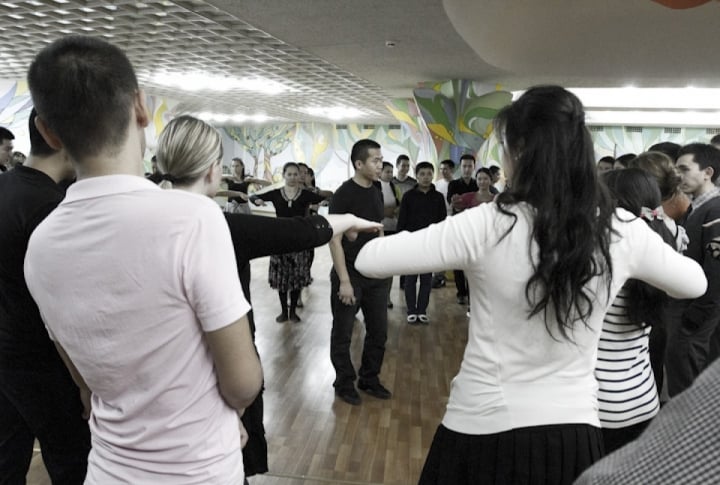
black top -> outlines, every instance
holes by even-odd
[[[304,216],[309,206],[323,201],[325,198],[320,195],[304,189],[301,189],[292,200],[287,197],[284,188],[280,188],[255,196],[256,199],[260,199],[266,202],[272,202],[278,217],[287,217]]]
[[[447,212],[443,195],[435,189],[433,184],[427,192],[423,192],[416,186],[405,194],[401,201],[397,227],[397,231],[416,231],[422,229],[445,219]]]
[[[235,253],[238,273],[243,291],[247,301],[251,303],[250,286],[250,260],[268,255],[299,251],[319,246],[326,243],[331,239],[333,231],[325,218],[318,216],[303,218],[276,218],[236,213],[224,213],[230,231]],[[267,472],[267,444],[264,436],[262,395],[261,393],[245,411],[241,419],[249,435],[249,439],[243,451],[244,468],[247,476]],[[255,336],[254,316],[252,308],[248,315],[253,341]]]
[[[693,259],[701,265],[708,281],[707,291],[704,295],[691,301],[683,314],[682,319],[686,324],[699,325],[720,318],[720,261],[712,257],[707,248],[710,241],[715,238],[720,238],[720,224],[714,224],[703,228],[703,224],[720,219],[720,197],[715,197],[702,204],[698,209],[694,209],[688,214],[684,225],[689,239],[689,243],[684,255]]]
[[[228,179],[227,181],[228,191],[237,191],[242,192],[246,194],[248,193],[249,185],[247,182],[238,182],[231,180],[233,179]],[[239,197],[230,197],[228,200],[231,202],[235,202],[239,204],[244,204],[248,202]]]
[[[382,191],[378,183],[366,188],[357,184],[353,179],[349,179],[340,186],[333,196],[329,208],[329,214],[342,214],[349,213],[376,222],[382,222],[384,211]],[[345,255],[346,264],[350,270],[361,248],[369,241],[379,235],[375,233],[360,233],[355,241],[350,241],[343,236],[342,243]]]
[[[471,179],[470,183],[466,184],[462,178],[454,179],[448,183],[447,199],[448,203],[451,203],[452,196],[456,194],[460,195],[469,192],[473,192],[478,191],[478,187],[475,179]],[[460,212],[453,209],[453,214]]]
[[[42,368],[62,364],[45,328],[38,309],[30,294],[25,281],[23,267],[29,239],[33,231],[64,198],[64,191],[45,173],[19,164],[14,170],[3,173],[0,177],[0,250],[0,368]]]

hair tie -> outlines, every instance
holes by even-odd
[[[174,184],[175,183],[177,179],[170,174],[169,173],[166,173],[162,174],[161,180],[166,181],[168,181]]]
[[[662,219],[662,216],[657,209],[650,209],[646,207],[641,207],[640,213],[640,217],[646,220],[651,221],[655,220],[656,219]]]

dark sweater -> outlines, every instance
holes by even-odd
[[[444,220],[447,214],[443,195],[435,189],[433,184],[427,192],[422,192],[417,185],[405,194],[401,201],[397,229],[399,231],[406,230],[412,232],[422,229],[430,225]]]

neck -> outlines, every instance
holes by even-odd
[[[62,151],[46,157],[40,157],[31,155],[26,161],[24,165],[25,166],[42,172],[48,176],[56,183],[71,177],[72,175],[72,166],[69,161],[65,152]]]
[[[370,187],[372,184],[372,180],[356,172],[352,179],[354,182],[363,187]]]
[[[707,182],[699,188],[699,190],[692,194],[696,198],[716,188],[716,185],[712,182]]]
[[[472,180],[472,176],[462,176],[462,180],[467,184],[471,182]]]
[[[110,175],[127,175],[144,176],[143,157],[144,145],[144,129],[133,124],[128,127],[125,142],[119,147],[107,147],[98,155],[84,159],[75,166],[78,180],[94,177]]]
[[[418,186],[418,188],[421,192],[426,193],[430,191],[431,186],[421,187],[423,186]]]
[[[402,176],[398,174],[397,178],[399,181],[403,181],[407,179],[408,175],[409,174],[402,175]]]
[[[452,175],[448,176],[443,176],[443,179],[448,182],[452,181],[453,179],[452,180]]]

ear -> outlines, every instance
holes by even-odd
[[[63,144],[55,133],[49,128],[44,120],[37,114],[34,121],[36,127],[40,133],[43,138],[49,146],[55,150],[60,150],[63,148]]]
[[[149,111],[146,104],[144,91],[141,88],[136,91],[134,102],[134,109],[136,120],[139,126],[143,128],[147,127],[150,122],[150,118]]]
[[[709,166],[702,170],[707,175],[709,180],[712,180],[714,175],[714,169],[710,166]]]

